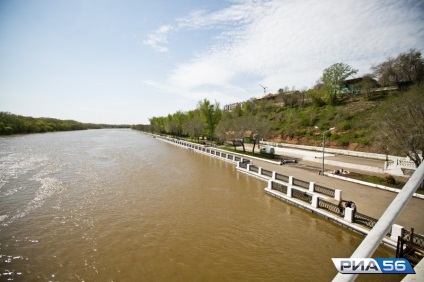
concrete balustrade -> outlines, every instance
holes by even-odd
[[[402,232],[403,226],[397,225],[398,224],[393,224],[392,226],[391,233],[391,237],[390,235],[391,240],[396,241],[397,243],[398,237],[402,235]]]
[[[263,169],[259,166],[257,172],[249,171],[253,163],[249,160],[236,153],[234,154],[226,152],[224,153],[215,148],[212,150],[207,147],[194,145],[188,142],[159,136],[154,137],[176,145],[204,154],[235,164],[238,171],[254,176],[262,180],[266,180],[267,182],[266,192],[281,199],[313,212],[339,224],[365,235],[370,231],[361,227],[355,226],[354,221],[354,213],[352,208],[345,208],[344,218],[335,216],[323,210],[319,206],[320,199],[329,198],[326,196],[321,196],[317,195],[316,186],[315,182],[309,182],[308,188],[294,186],[294,176],[288,176],[280,175],[273,170],[271,176],[262,175]],[[395,248],[399,236],[401,235],[403,227],[394,223],[391,227],[390,239],[383,239],[383,243],[394,248]],[[308,192],[312,199],[311,203],[303,201],[293,197],[293,190]],[[272,189],[273,182],[279,183],[287,188],[287,193],[285,194]],[[332,198],[339,202],[342,198],[342,190],[336,189]],[[247,163],[245,168],[240,166],[241,163]],[[287,183],[276,178],[287,180]],[[322,191],[323,188],[328,189],[324,187],[320,187]],[[267,174],[269,175],[269,170]]]
[[[318,208],[318,203],[319,199],[318,195],[313,195],[312,202],[312,207],[317,208]]]
[[[292,198],[292,186],[288,186],[287,189],[287,197]]]
[[[337,189],[336,188],[335,193],[334,199],[338,201],[341,201],[342,199],[342,190]]]
[[[364,235],[368,234],[370,230],[356,224],[355,223],[355,213],[353,209],[348,207],[344,209],[344,217],[336,216],[319,207],[319,200],[324,199],[315,193],[312,196],[312,202],[310,203],[303,201],[293,197],[293,190],[302,191],[301,188],[294,187],[287,184],[287,193],[280,192],[277,188],[277,190],[273,189],[273,183],[278,183],[284,185],[286,185],[281,182],[273,179],[269,179],[265,190],[267,193],[285,201],[291,203],[322,216],[332,221],[336,222],[353,230]],[[403,226],[393,224],[390,231],[390,238],[384,238],[383,243],[395,249],[398,240],[398,236],[401,236]],[[311,192],[310,189],[306,191]]]
[[[348,222],[352,223],[354,218],[353,219],[354,214],[354,210],[352,208],[348,207],[346,207],[345,210],[344,220]]]
[[[289,185],[293,185],[294,176],[293,178],[293,176],[289,176],[289,183],[288,181]]]
[[[258,166],[258,172],[251,171],[251,168],[252,164],[247,164],[246,168],[241,167],[239,163],[237,163],[237,170],[240,170],[238,171],[257,177],[255,178],[263,179],[268,181],[269,177],[262,175],[262,168]],[[288,180],[287,185],[297,189],[298,188],[303,191],[306,188],[302,187],[297,187],[294,183],[294,177],[292,176],[288,176]],[[334,195],[335,194],[333,198],[338,201],[342,201],[342,190],[338,189],[334,190]],[[306,190],[313,193],[320,193],[315,190],[315,183],[313,182],[309,182],[309,189]],[[277,176],[277,172],[273,171],[272,174],[271,180],[277,181],[276,180]]]
[[[314,192],[315,184],[314,182],[310,182],[309,185],[309,190],[310,192]]]

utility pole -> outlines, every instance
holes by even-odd
[[[325,135],[326,133],[335,129],[335,127],[333,127],[327,130],[322,132],[322,166],[321,175],[324,175],[325,158]],[[321,131],[321,129],[319,127],[315,126],[315,128]]]

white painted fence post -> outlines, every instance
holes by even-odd
[[[315,183],[314,182],[310,182],[309,185],[309,190],[310,192],[314,192]]]
[[[312,207],[317,208],[318,208],[318,203],[319,199],[318,195],[313,195],[312,202]]]
[[[291,186],[287,186],[287,196],[290,198],[292,198],[292,187]]]
[[[262,167],[259,167],[258,170],[258,175],[262,175]]]
[[[272,181],[274,180],[270,179],[268,182],[268,185],[266,189],[271,190],[272,190]]]
[[[335,200],[341,201],[342,199],[342,190],[336,189],[335,192],[335,197],[334,195]]]
[[[392,227],[390,239],[396,242],[397,242],[398,238],[398,236],[401,236],[402,232],[403,226],[397,225],[398,224],[393,224]]]
[[[272,174],[272,179],[275,180],[276,178],[276,171],[273,171]]]
[[[344,220],[346,220],[348,222],[352,223],[353,221],[353,210],[352,208],[346,207],[345,209],[345,213]]]
[[[250,171],[250,168],[251,164],[247,164],[247,169],[246,167],[247,171]]]
[[[289,176],[289,184],[288,182],[289,185],[293,185],[293,176]]]

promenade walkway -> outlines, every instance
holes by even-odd
[[[316,183],[329,188],[342,190],[342,198],[346,200],[355,201],[358,211],[365,214],[378,219],[397,195],[397,193],[382,190],[341,180],[319,175],[316,170],[288,165],[280,165],[261,160],[254,159],[253,163],[257,166],[286,175],[290,175],[303,180]],[[424,199],[412,198],[403,212],[395,222],[407,229],[414,228],[416,233],[424,234],[424,217],[421,215],[424,210]]]

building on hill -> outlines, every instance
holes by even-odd
[[[266,95],[260,97],[254,98],[254,102],[259,101],[267,101],[274,100],[280,95],[278,94],[274,94],[270,93]]]
[[[353,95],[360,94],[358,95],[364,94],[385,91],[397,91],[402,88],[400,85],[394,86],[385,87],[381,87],[375,79],[368,75],[364,75],[366,76],[351,79],[345,80],[341,92],[344,93],[355,94]]]
[[[225,111],[229,111],[229,112],[233,111],[239,104],[242,107],[245,102],[238,102],[236,103],[235,103],[224,105],[223,110]]]
[[[360,94],[363,87],[363,81],[364,81],[363,77],[359,77],[357,78],[349,79],[345,80],[343,85],[341,88],[341,93],[346,94],[348,94],[346,93],[357,95],[355,94]]]

